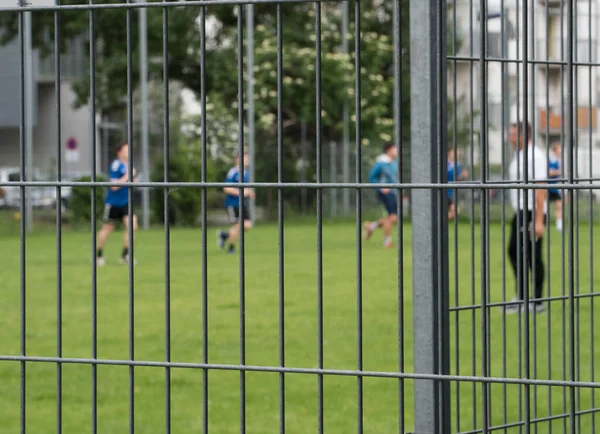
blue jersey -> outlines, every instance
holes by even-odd
[[[447,165],[447,171],[448,183],[450,183],[455,182],[460,175],[462,171],[462,166],[461,168],[460,163],[454,162],[448,162]],[[452,199],[454,192],[454,190],[450,189],[448,189],[448,197]]]
[[[398,167],[396,161],[391,159],[388,155],[382,154],[377,158],[375,163],[371,169],[368,176],[368,181],[371,183],[377,183],[394,184],[398,182]],[[389,192],[395,194],[394,189]]]
[[[560,170],[560,160],[555,156],[550,156],[549,161],[549,170]],[[555,175],[553,176],[549,176],[549,179],[556,179],[560,177],[559,175]],[[550,189],[549,192],[554,193],[558,193],[558,189]],[[550,184],[555,184],[558,182],[556,181],[549,181]]]
[[[113,190],[109,188],[107,196],[106,195],[105,203],[111,206],[116,207],[122,207],[128,204],[128,187],[122,187],[117,190]],[[116,159],[112,163],[110,167],[110,172],[109,176],[111,181],[120,179],[127,174],[127,165],[120,160]]]
[[[240,182],[240,171],[238,167],[234,167],[229,170],[225,182],[230,183],[236,183]],[[239,196],[227,194],[225,200],[225,206],[229,207],[240,208],[240,203]],[[243,182],[249,182],[249,178],[248,171],[244,169],[244,177]],[[244,205],[247,206],[247,199],[244,200]]]

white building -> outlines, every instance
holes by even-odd
[[[527,118],[533,128],[535,144],[544,149],[565,136],[569,93],[567,84],[568,70],[566,66],[568,41],[567,2],[560,0],[535,0],[533,10],[529,7],[527,27],[523,26],[523,1],[509,0],[487,0],[487,72],[488,154],[490,165],[501,164],[503,151],[508,155],[510,151],[508,144],[503,145],[503,128],[517,119],[524,119],[523,43],[528,40],[528,103]],[[589,162],[600,157],[600,132],[598,123],[599,83],[598,68],[586,64],[598,62],[598,16],[600,0],[576,0],[576,17],[573,59],[575,63],[582,63],[574,68],[574,87],[578,91],[573,95],[574,121],[576,128],[576,168],[581,178],[600,177],[600,166],[590,173]],[[458,58],[480,57],[481,26],[478,0],[455,0],[456,30],[463,43],[457,54]],[[465,61],[449,62],[448,95],[453,96],[455,87],[457,97],[464,96],[467,104],[462,107],[467,111],[472,110],[469,103],[472,94],[474,110],[481,111],[481,80],[480,63]],[[450,10],[448,16],[453,21],[454,11]],[[549,65],[547,61],[563,63]],[[474,125],[479,131],[479,119]],[[476,150],[479,141],[475,135]],[[469,143],[457,145],[469,147]],[[449,114],[449,123],[454,118]],[[528,32],[525,39],[524,28]]]
[[[84,76],[87,72],[87,63],[83,41],[75,41],[67,46],[67,52],[61,55],[61,80],[60,84],[61,100],[61,136],[59,144],[57,129],[57,113],[55,79],[55,61],[53,53],[42,59],[36,49],[33,55],[33,72],[34,78],[33,101],[33,166],[42,170],[56,168],[59,150],[63,172],[92,172],[92,122],[88,105],[75,109],[73,105],[75,101],[75,95],[72,89],[72,82]],[[21,117],[21,63],[20,46],[17,39],[10,43],[0,47],[0,131],[0,167],[20,167]],[[102,157],[100,135],[97,129],[96,170],[101,167]],[[76,148],[70,151],[66,148],[69,141],[76,144]]]

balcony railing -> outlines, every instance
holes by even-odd
[[[538,4],[545,6],[547,3],[548,7],[559,7],[564,3],[566,3],[566,0],[538,0]]]
[[[77,79],[81,78],[87,73],[88,67],[88,58],[85,43],[82,39],[75,39],[68,42],[66,52],[60,56],[61,79]],[[52,53],[39,59],[39,81],[54,81],[56,74],[55,55]]]
[[[544,109],[539,109],[538,114],[538,131],[545,135],[547,130],[551,134],[557,134],[561,132],[561,127],[566,129],[567,125],[567,118],[565,113],[561,113],[557,111],[550,111],[548,112]],[[575,121],[577,122],[576,127],[580,130],[588,130],[597,128],[597,107],[581,107],[577,107]]]

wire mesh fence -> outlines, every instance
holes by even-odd
[[[178,2],[107,2],[1,5],[0,26],[19,41],[19,179],[0,179],[1,191],[18,192],[19,237],[5,237],[0,354],[0,402],[4,412],[1,432],[351,432],[448,433],[595,432],[598,411],[595,354],[595,233],[598,203],[597,140],[597,2],[433,0],[345,2],[211,0]],[[134,162],[140,161],[134,97],[139,49],[136,13],[147,12],[150,73],[162,90],[159,136],[159,173],[138,180]],[[62,71],[64,40],[75,36],[88,44],[87,55],[68,56],[70,71],[88,71],[90,76],[74,85],[88,110],[89,181],[74,181],[64,176],[65,106]],[[33,177],[34,146],[29,54],[32,41],[49,49],[43,81],[53,80],[55,111],[50,123],[35,124],[54,152],[56,177],[44,181]],[[198,143],[175,154],[170,88],[173,78],[192,85],[198,97]],[[28,231],[32,190],[55,189],[52,236]],[[89,191],[89,226],[79,231],[65,230],[62,191],[74,187]],[[117,106],[111,115],[124,115],[125,136],[113,162],[98,138],[105,112]],[[138,191],[160,192],[150,200],[162,202],[161,227],[137,233]],[[200,206],[181,206],[201,223],[194,229],[173,228],[171,210],[189,192],[200,197]],[[261,53],[252,70],[269,78],[248,95],[248,31],[256,30]],[[228,229],[218,231],[215,249],[210,218],[212,194],[225,190]],[[252,226],[253,195],[269,190],[275,223]],[[105,241],[118,222],[125,225],[121,272],[111,266]],[[225,152],[239,156],[222,180],[212,175],[213,155]],[[197,159],[199,180],[170,164]],[[310,225],[290,219],[290,203],[310,216]],[[249,116],[259,119],[256,138],[248,139]],[[258,10],[256,25],[247,20],[249,7]],[[215,90],[223,96],[222,108],[210,98]],[[382,229],[383,247],[370,236]],[[246,177],[250,150],[254,177]],[[89,65],[70,65],[83,57]],[[310,75],[294,76],[303,67]]]

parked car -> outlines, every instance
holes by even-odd
[[[37,187],[26,187],[25,192],[26,200],[30,201],[33,207],[54,207],[57,201],[56,192],[54,187]],[[0,207],[19,208],[21,205],[21,194],[20,187],[16,186],[4,186],[0,199]],[[21,178],[20,171],[20,167],[5,167],[0,169],[0,182],[18,182]],[[35,168],[32,181],[47,181],[51,178],[43,173],[43,172]]]

